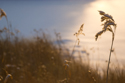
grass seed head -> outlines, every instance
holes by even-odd
[[[69,68],[69,64],[65,64],[65,70]]]
[[[89,69],[88,72],[89,73],[91,74],[91,71]]]
[[[86,34],[82,33],[84,24],[82,24],[79,30],[77,30],[79,31],[74,34],[77,38],[80,34],[84,35]]]
[[[0,21],[3,16],[7,17],[5,11],[4,13],[3,9],[0,8]]]
[[[4,32],[2,31],[4,30],[0,30],[0,33]]]
[[[5,78],[4,83],[8,83],[7,82],[9,78],[13,79],[13,78],[11,74],[8,74]]]
[[[97,11],[101,14],[99,15],[104,15],[106,13],[102,11]]]
[[[99,14],[103,16],[101,17],[101,22],[104,22],[102,25],[103,27],[101,31],[100,31],[95,35],[95,40],[97,40],[98,39],[98,36],[101,36],[103,32],[109,31],[112,32],[113,35],[113,38],[114,38],[114,34],[116,29],[116,25],[115,22],[112,16],[110,15],[105,13],[105,12],[102,11],[99,11]],[[114,32],[113,29],[111,28],[111,24],[114,27]],[[105,22],[104,21],[105,21]]]
[[[104,13],[105,18],[106,16],[107,18],[112,20],[113,21],[114,21],[113,17],[111,15],[105,14]]]
[[[106,19],[105,16],[102,16],[101,18],[101,22],[102,22]]]
[[[3,78],[0,74],[0,81],[4,80],[3,79]]]
[[[85,35],[86,34],[82,33],[84,24],[83,23],[80,27],[80,29],[78,30],[79,31],[74,34],[77,38],[78,42],[78,46],[80,42],[80,39],[77,37],[81,34],[85,36]]]
[[[100,31],[95,35],[95,39],[97,42],[98,36],[101,36],[104,31],[104,30]]]
[[[41,66],[43,67],[41,68],[46,69],[46,66],[44,65]]]

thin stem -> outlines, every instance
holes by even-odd
[[[76,40],[74,46],[72,50],[71,56],[69,57],[71,57],[70,60],[71,60],[74,50],[76,45],[77,39]]]
[[[110,51],[108,64],[107,70],[107,74],[106,83],[108,83],[108,73],[110,61],[112,49],[114,40],[114,33],[112,31],[112,42]]]
[[[5,17],[7,22],[8,28],[9,30],[9,25],[8,20],[6,15]]]
[[[7,17],[6,15],[5,17],[7,22],[8,30],[9,31],[10,31],[9,24]],[[11,36],[10,34],[8,39],[10,40],[10,36]]]

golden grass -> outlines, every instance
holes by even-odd
[[[109,55],[109,58],[107,70],[107,74],[106,83],[108,83],[108,74],[110,61],[112,49],[114,40],[116,27],[118,25],[116,25],[114,20],[112,16],[108,14],[104,13],[106,12],[100,11],[99,12],[102,17],[101,18],[101,22],[105,22],[101,25],[103,26],[102,30],[98,32],[95,36],[96,41],[97,40],[99,35],[100,37],[104,32],[109,31],[112,33],[112,40],[111,47]],[[112,29],[114,28],[114,30]],[[113,25],[113,28],[112,27]]]
[[[79,57],[80,61],[75,61],[74,57],[71,61],[67,61],[70,56],[71,58],[69,51],[65,52],[61,49],[65,49],[58,44],[59,46],[59,48],[52,43],[53,42],[47,39],[49,39],[45,34],[43,31],[43,35],[39,36],[35,36],[35,41],[33,41],[23,38],[18,37],[18,35],[19,31],[11,32],[9,29],[5,28],[4,28],[0,30],[0,83],[105,83],[106,75],[106,70],[102,69],[103,74],[97,73],[101,71],[98,70],[99,66],[95,69],[89,64],[83,63],[81,57],[80,59]],[[117,68],[114,67],[113,69],[109,69],[109,83],[124,83],[125,81],[125,71],[123,67],[123,69]],[[78,31],[78,33],[82,31],[83,29],[84,28],[80,28],[81,31]],[[99,12],[102,14],[104,14],[104,12]],[[69,57],[64,57],[66,55]],[[83,26],[84,25],[80,26],[83,27]],[[13,33],[14,35],[11,34]],[[12,78],[13,76],[13,80]]]
[[[78,36],[81,34],[84,35],[86,34],[82,33],[83,32],[83,28],[84,24],[82,24],[79,30],[77,30],[79,31],[74,34],[76,36],[78,43],[79,46],[80,40]]]
[[[82,82],[89,83],[105,83],[106,76],[106,72],[107,71],[103,70],[103,75],[101,76],[102,75],[96,72],[101,72],[97,69],[92,69],[94,68],[90,67],[90,64],[85,64],[87,63],[76,62],[73,58],[72,61],[68,61],[65,59],[67,59],[63,53],[63,50],[61,50],[54,45],[53,46],[52,42],[47,40],[46,36],[42,37],[36,36],[37,38],[36,37],[35,41],[26,41],[23,39],[17,40],[16,35],[12,36],[11,36],[13,40],[9,40],[5,38],[3,38],[3,40],[0,39],[0,63],[0,70],[1,82],[5,82],[4,81],[6,77],[7,76],[5,70],[4,72],[3,67],[7,72],[13,76],[13,79],[8,79],[8,82],[11,83],[84,83]],[[120,69],[110,69],[109,76],[109,83],[124,83],[125,79],[125,71]],[[70,56],[69,52],[66,52],[68,53],[64,53],[68,56]],[[2,34],[6,33],[7,32],[2,32]],[[62,47],[61,47],[62,49],[64,48]]]

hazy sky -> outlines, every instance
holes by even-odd
[[[6,12],[9,22],[12,26],[14,28],[16,28],[20,30],[21,32],[22,33],[26,35],[31,35],[31,33],[33,30],[34,29],[40,29],[38,28],[47,29],[51,29],[51,31],[55,29],[56,30],[60,32],[68,30],[72,30],[71,29],[73,25],[76,25],[81,14],[83,14],[84,8],[85,5],[93,1],[94,0],[80,0],[76,1],[72,0],[45,0],[39,1],[41,0],[34,1],[36,0],[27,1],[29,0],[24,1],[20,0],[16,1],[11,1],[5,0],[7,1],[1,1],[0,4],[0,8],[1,8]],[[2,18],[1,22],[0,20],[0,28],[4,28],[2,27],[6,26],[6,22],[5,18]]]

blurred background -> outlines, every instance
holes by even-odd
[[[88,55],[92,64],[99,63],[105,64],[108,59],[110,49],[111,41],[112,36],[110,32],[107,32],[100,37],[99,37],[98,41],[95,41],[95,34],[102,29],[101,23],[100,19],[101,17],[98,12],[98,10],[101,10],[108,14],[112,15],[117,25],[116,34],[114,44],[114,53],[112,53],[111,62],[115,63],[117,61],[120,63],[124,64],[125,58],[124,53],[125,55],[125,30],[124,26],[125,18],[125,9],[124,11],[125,5],[124,6],[125,2],[124,0],[58,0],[30,0],[25,0],[27,1],[21,0],[1,0],[0,3],[0,8],[1,8],[6,12],[9,23],[14,28],[20,30],[21,35],[25,36],[25,37],[31,39],[34,34],[34,29],[38,30],[43,29],[47,34],[51,35],[51,36],[54,41],[55,36],[54,32],[56,31],[56,32],[60,33],[62,39],[69,50],[72,50],[73,46],[75,42],[76,38],[73,34],[78,31],[78,30],[83,23],[84,23],[83,33],[85,33],[85,36],[80,36],[80,45],[75,47],[75,52],[74,56],[75,56],[77,60],[77,55],[80,51],[82,54],[83,50],[84,50],[88,51]],[[2,27],[7,27],[7,25],[5,17],[3,17],[0,22],[0,29],[4,28]]]

